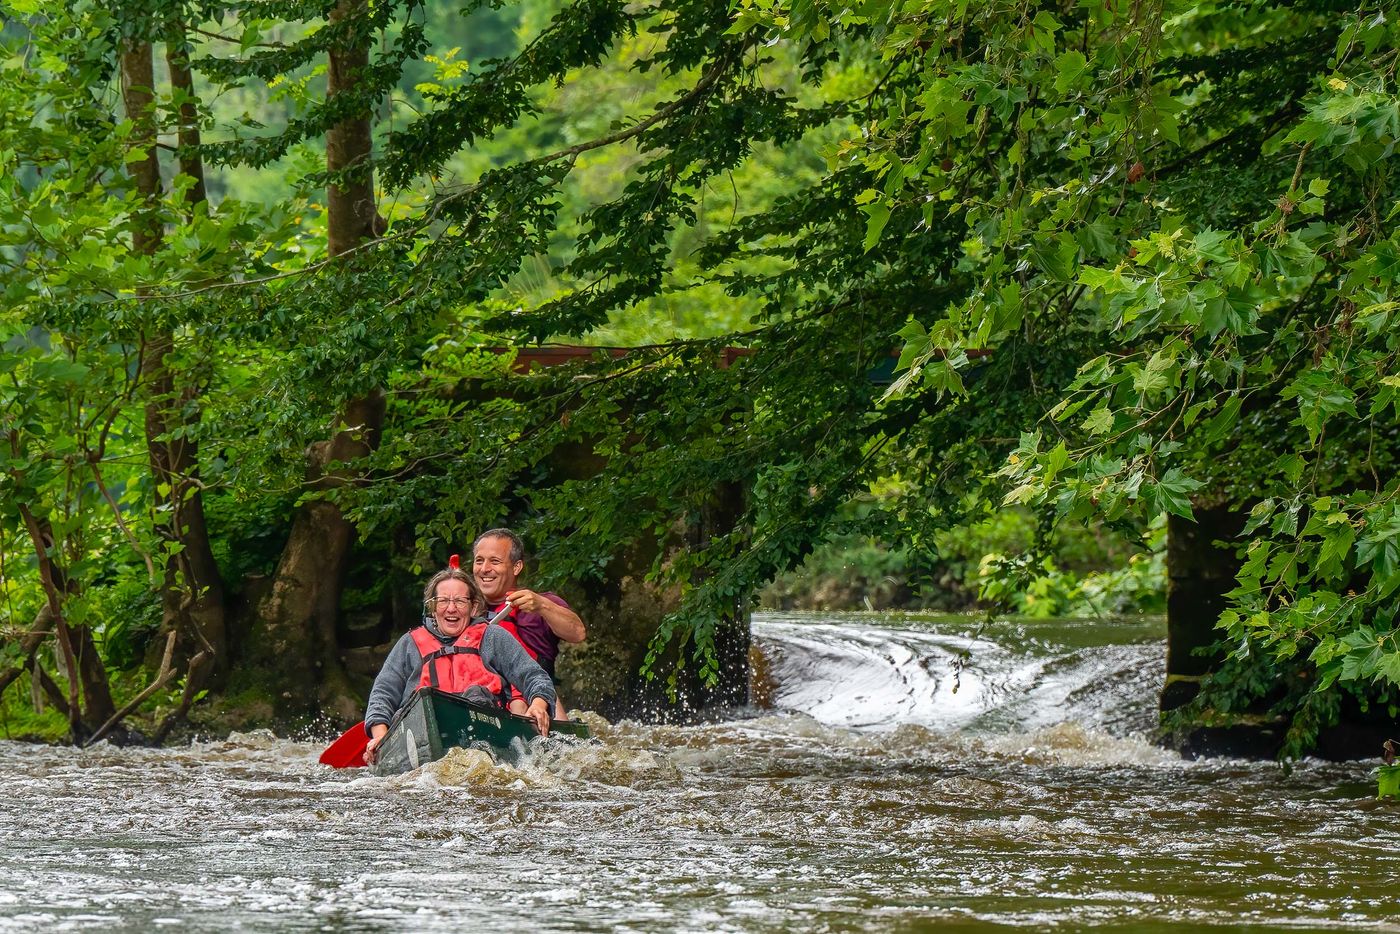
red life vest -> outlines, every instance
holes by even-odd
[[[464,694],[470,687],[481,686],[505,703],[509,698],[510,687],[505,680],[485,667],[480,656],[480,644],[487,627],[483,622],[468,626],[450,645],[443,645],[438,637],[421,625],[410,632],[424,661],[417,688],[432,687],[452,694]]]
[[[531,658],[538,661],[538,653],[522,640],[517,629],[516,620],[518,609],[512,606],[508,614],[496,623],[507,631],[522,647]],[[507,603],[503,602],[492,607],[488,608],[488,615],[493,616]]]

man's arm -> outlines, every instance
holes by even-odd
[[[580,617],[560,598],[552,594],[540,594],[530,590],[522,589],[511,592],[507,598],[512,605],[522,610],[538,614],[545,622],[556,637],[562,641],[572,643],[581,643],[586,637],[586,628]]]

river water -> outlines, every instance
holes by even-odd
[[[0,741],[0,930],[387,931],[878,931],[1208,927],[1215,930],[1400,929],[1400,802],[1376,802],[1370,765],[1305,762],[1288,775],[1272,764],[1225,760],[1186,762],[1148,742],[1165,654],[1161,623],[1001,622],[979,632],[967,619],[760,616],[753,631],[768,663],[771,709],[686,728],[593,722],[602,741],[511,768],[461,751],[404,777],[374,778],[317,764],[323,742],[294,742],[263,734],[238,734],[173,750],[47,748]]]

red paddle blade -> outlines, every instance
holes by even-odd
[[[321,755],[319,761],[334,768],[344,768],[363,767],[367,765],[364,759],[364,752],[369,741],[363,721],[349,729],[330,745]]]

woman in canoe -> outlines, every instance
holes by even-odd
[[[424,588],[425,607],[430,614],[422,624],[404,635],[392,648],[370,692],[364,726],[370,738],[365,751],[365,761],[372,764],[395,713],[408,704],[419,687],[432,687],[505,706],[512,684],[529,703],[524,713],[542,736],[547,734],[556,697],[551,678],[504,628],[488,625],[483,615],[485,602],[472,576],[454,565],[434,575]]]

